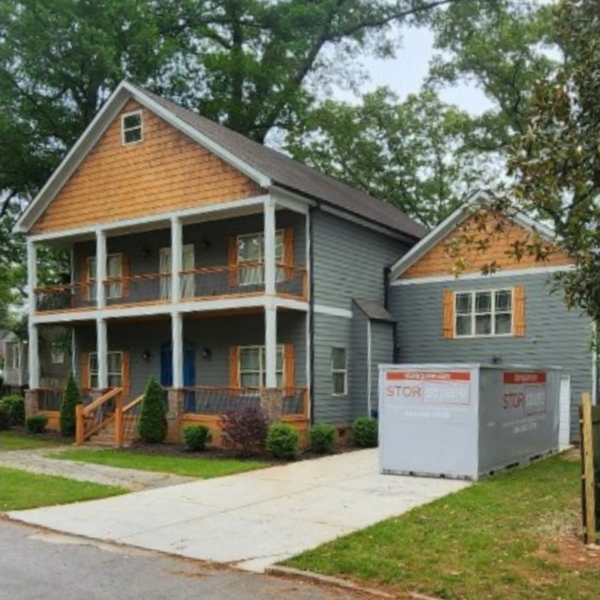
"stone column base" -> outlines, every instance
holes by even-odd
[[[277,388],[265,388],[261,390],[261,407],[266,413],[270,422],[277,422],[281,420],[282,415],[283,391]]]
[[[169,389],[167,399],[168,403],[167,416],[167,425],[168,427],[167,440],[171,442],[179,442],[181,437],[180,434],[180,424],[183,413],[184,399],[185,393],[183,390]]]
[[[26,390],[25,395],[25,410],[26,418],[35,414],[39,412],[39,407],[38,394],[37,390]]]

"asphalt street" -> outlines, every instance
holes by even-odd
[[[0,600],[141,600],[183,600],[198,599],[231,600],[280,600],[358,600],[359,596],[343,591],[282,578],[239,571],[126,547],[91,541],[15,523],[0,518]]]

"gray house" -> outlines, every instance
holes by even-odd
[[[29,321],[29,411],[52,409],[40,380],[40,344],[45,328],[61,325],[73,333],[73,367],[80,385],[93,398],[114,401],[126,411],[138,401],[150,377],[155,377],[168,392],[170,437],[175,439],[182,424],[201,421],[216,429],[219,415],[235,407],[264,405],[300,429],[315,421],[347,426],[355,416],[368,414],[376,399],[375,365],[392,359],[393,320],[385,308],[387,267],[410,249],[426,233],[424,228],[391,206],[343,184],[172,103],[125,82],[120,85],[19,221],[18,230],[27,233],[29,282],[31,297]],[[72,255],[71,283],[60,286],[44,286],[37,281],[37,249],[41,244],[67,249]]]

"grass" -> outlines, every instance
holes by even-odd
[[[28,435],[11,432],[2,432],[0,435],[0,451],[4,451],[27,450],[32,449],[57,447],[61,445],[65,445],[57,441],[45,440],[39,439]]]
[[[0,511],[20,510],[104,498],[125,493],[128,491],[118,487],[108,486],[87,482],[77,481],[60,477],[35,474],[9,468],[0,467]]]
[[[51,458],[104,465],[122,468],[165,473],[206,479],[224,476],[262,468],[266,466],[264,462],[229,459],[206,458],[198,455],[184,456],[175,456],[151,454],[145,454],[128,450],[99,450],[73,449],[62,452],[52,453],[47,456]]]
[[[575,535],[579,522],[580,465],[574,458],[560,455],[526,468],[495,477],[406,514],[342,538],[289,560],[284,564],[297,568],[356,580],[400,594],[415,591],[443,599],[478,600],[586,600],[599,597],[600,557],[592,558]]]

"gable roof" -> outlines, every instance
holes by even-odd
[[[370,320],[377,321],[395,322],[395,320],[392,316],[382,304],[375,300],[360,298],[354,298],[353,301],[359,308]]]
[[[491,203],[493,199],[491,193],[484,189],[478,189],[471,193],[466,199],[463,204],[424,237],[393,265],[391,269],[391,279],[397,279],[413,265],[422,258],[433,248],[466,221],[473,213],[474,207],[478,205],[482,206]],[[535,221],[523,213],[518,212],[508,216],[513,222],[530,231],[534,230],[546,239],[551,240],[555,237],[552,230],[544,225]]]
[[[31,228],[76,169],[127,101],[133,99],[236,168],[265,188],[276,186],[280,187],[362,218],[392,231],[400,233],[416,240],[421,239],[427,229],[391,205],[294,160],[278,152],[161,97],[123,81],[113,93],[43,188],[18,221],[16,230],[26,232]]]

